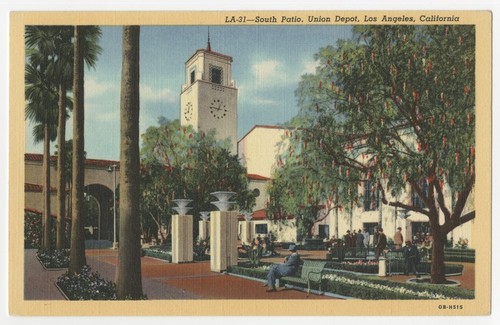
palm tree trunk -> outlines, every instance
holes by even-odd
[[[142,296],[141,266],[140,226],[139,203],[139,85],[139,44],[140,26],[124,26],[123,31],[123,48],[120,111],[120,202],[120,217],[119,232],[120,236],[119,251],[119,259],[117,271],[117,299],[131,298],[136,300]]]
[[[42,227],[43,231],[42,244],[42,249],[46,251],[50,251],[51,247],[51,231],[51,208],[50,204],[51,202],[50,197],[51,193],[50,188],[50,143],[49,126],[47,122],[45,122],[44,129],[44,143],[43,164],[43,176],[42,180],[43,194],[43,206]]]
[[[74,95],[73,122],[73,146],[72,169],[72,216],[71,247],[69,273],[79,273],[82,268],[86,263],[84,233],[84,141],[84,60],[83,51],[84,33],[83,26],[75,26],[74,61],[74,82],[73,89]]]
[[[57,164],[58,168],[57,173],[57,212],[56,235],[56,250],[62,250],[65,246],[65,239],[64,232],[65,226],[66,204],[65,205],[66,196],[65,161],[65,143],[66,121],[66,87],[62,84],[59,85],[58,122],[58,159]]]

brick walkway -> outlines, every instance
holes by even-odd
[[[281,289],[277,292],[267,293],[261,282],[210,271],[210,261],[180,264],[173,264],[144,256],[141,260],[143,290],[149,299],[334,299],[329,297],[312,294],[308,296],[304,292],[290,289]],[[55,285],[55,280],[66,270],[56,271],[45,271],[35,256],[36,250],[25,250],[25,283],[24,292],[26,300],[60,300],[64,299]],[[114,280],[117,261],[117,251],[109,249],[86,250],[88,264],[104,278],[108,280]],[[464,263],[464,274],[460,276],[454,276],[449,279],[459,280],[464,288],[474,289],[474,281],[475,275],[474,264]],[[312,259],[326,258],[326,251],[304,251],[300,253],[303,258]],[[404,282],[411,276],[394,276],[386,278],[395,281]],[[263,259],[267,262],[282,262],[283,256]],[[280,251],[281,255],[285,255],[287,251]]]

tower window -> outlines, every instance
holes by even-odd
[[[193,84],[195,81],[195,70],[192,70],[190,73],[190,84]]]
[[[210,82],[218,84],[222,84],[223,80],[223,71],[222,67],[211,65],[209,67],[209,76]]]

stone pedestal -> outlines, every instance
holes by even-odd
[[[210,237],[210,221],[200,220],[199,223],[199,238],[203,240],[204,240]]]
[[[226,270],[228,266],[237,265],[238,251],[237,253],[238,237],[238,212],[234,211],[212,211],[210,219],[210,239],[211,271],[218,272]]]
[[[387,267],[386,260],[385,258],[381,256],[379,259],[379,262],[378,267],[379,265],[378,275],[379,277],[383,277],[387,276]]]
[[[172,215],[172,263],[193,262],[193,215]]]
[[[253,229],[254,225],[252,221],[242,221],[241,224],[241,242],[248,245],[252,243],[252,239],[254,238]]]

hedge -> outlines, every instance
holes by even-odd
[[[462,288],[437,285],[402,283],[383,279],[371,276],[362,276],[346,273],[340,273],[333,271],[326,271],[325,275],[339,276],[347,281],[360,282],[366,283],[370,287],[324,279],[323,280],[323,289],[327,292],[360,299],[366,299],[379,300],[384,299],[388,300],[419,299],[474,299],[474,291]],[[266,279],[267,271],[265,267],[249,268],[241,265],[229,267],[227,272],[260,279]],[[425,296],[418,296],[414,294],[408,294],[418,292]]]
[[[142,249],[142,256],[146,256],[160,259],[165,260],[169,262],[172,262],[172,256],[171,251],[167,251],[165,246],[153,246],[151,247]]]
[[[450,262],[458,262],[475,263],[475,249],[471,249],[451,248],[445,248],[444,252],[445,256],[445,261]],[[432,258],[431,253],[433,252],[429,251],[429,258]]]

